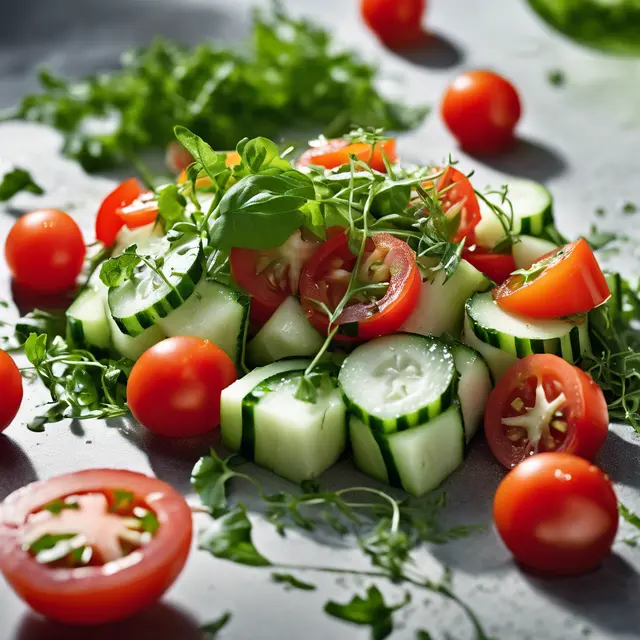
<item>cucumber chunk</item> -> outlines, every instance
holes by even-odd
[[[324,339],[310,324],[298,300],[293,297],[288,297],[278,308],[269,320],[260,330],[247,347],[247,359],[253,366],[261,366],[288,357],[307,357],[314,356],[322,346]]]
[[[66,312],[67,328],[67,339],[70,345],[77,348],[92,348],[106,350],[111,346],[111,331],[105,303],[107,292],[106,287],[100,282],[101,286],[89,284],[79,295]]]
[[[522,235],[519,242],[515,243],[512,250],[513,258],[518,269],[527,269],[535,262],[545,255],[557,249],[556,245],[547,240],[530,236]]]
[[[518,360],[517,356],[499,349],[489,344],[482,342],[474,333],[468,317],[465,317],[465,322],[463,334],[463,342],[481,355],[486,362],[490,370],[494,383],[497,383],[503,376],[512,364]]]
[[[455,396],[457,377],[452,354],[445,344],[436,339],[409,333],[386,336],[373,340],[356,348],[345,360],[340,370],[339,379],[345,401],[350,412],[377,431],[384,432],[393,432],[414,427],[428,421],[449,407]]]
[[[157,222],[131,229],[125,226],[119,231],[111,253],[112,257],[117,257],[123,253],[125,249],[136,243],[139,253],[146,253],[152,250],[155,246],[160,244],[164,236],[164,231],[162,225]]]
[[[414,496],[419,497],[439,486],[463,461],[465,446],[465,436],[460,408],[455,405],[428,422],[408,430],[386,435],[373,432],[370,427],[354,416],[350,416],[349,425],[350,438],[356,464],[362,471],[377,479],[403,489]]]
[[[438,337],[445,333],[460,337],[463,323],[465,302],[470,296],[479,291],[486,291],[490,286],[489,280],[479,271],[466,261],[462,259],[456,271],[449,280],[445,282],[446,275],[443,271],[437,272],[432,282],[425,280],[422,284],[419,300],[417,306],[401,328],[402,331],[424,335],[432,335]]]
[[[250,301],[249,297],[217,282],[209,280],[204,276],[196,286],[191,296],[180,306],[165,317],[157,321],[158,326],[169,336],[194,336],[211,341],[227,353],[237,366],[241,364],[248,323]]]
[[[122,333],[120,329],[109,313],[107,305],[106,310],[106,315],[110,326],[112,347],[115,352],[119,355],[134,361],[138,359],[145,351],[161,341],[166,337],[162,331],[158,326],[151,327],[139,335],[134,337]]]

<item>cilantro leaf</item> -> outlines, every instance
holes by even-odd
[[[301,590],[312,591],[316,589],[315,585],[302,581],[290,574],[280,573],[272,573],[271,576],[272,581],[278,584],[283,584],[288,587]]]
[[[222,628],[226,626],[232,618],[231,612],[227,611],[213,621],[204,624],[200,627],[205,636],[205,640],[214,640],[217,636],[218,632],[222,630]]]
[[[215,451],[211,449],[209,455],[199,459],[191,473],[191,485],[197,493],[205,506],[209,508],[215,517],[219,516],[227,512],[228,506],[226,491],[226,485],[236,474],[228,465],[230,458],[224,461],[218,457]]]
[[[9,200],[18,193],[22,191],[28,192],[36,195],[40,195],[44,194],[44,190],[37,184],[26,170],[20,168],[16,168],[5,174],[0,182],[0,201],[4,202]]]

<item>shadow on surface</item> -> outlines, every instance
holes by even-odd
[[[55,294],[50,294],[38,292],[28,288],[12,280],[11,283],[11,293],[12,299],[19,311],[21,316],[27,314],[35,309],[39,309],[51,311],[65,311],[73,301],[73,293],[66,292]]]
[[[416,65],[425,67],[431,69],[444,69],[454,67],[460,64],[464,61],[464,55],[461,49],[453,42],[444,36],[437,33],[425,32],[422,37],[421,41],[416,45],[405,50],[394,51],[395,54]]]
[[[192,617],[176,607],[161,603],[152,606],[128,620],[97,627],[72,627],[51,621],[31,613],[25,614],[14,640],[85,640],[89,639],[94,640],[142,640],[148,638],[155,638],[159,640],[202,640],[203,636],[198,624]]]
[[[638,459],[640,459],[640,446],[623,438],[610,428],[604,445],[597,458],[597,463],[611,478],[616,483],[630,487],[640,489],[640,473],[638,470]]]
[[[21,447],[8,437],[0,435],[0,466],[2,470],[0,477],[0,501],[4,500],[5,497],[17,489],[39,479],[28,457]]]

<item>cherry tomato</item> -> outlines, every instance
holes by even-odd
[[[110,246],[114,243],[119,230],[124,226],[125,222],[117,213],[117,211],[131,204],[146,191],[137,179],[132,178],[123,182],[105,198],[97,214],[95,225],[96,238],[106,246]]]
[[[422,28],[422,21],[426,8],[426,0],[361,0],[361,13],[364,21],[383,43],[393,48],[399,48],[414,44],[421,39],[423,33]]]
[[[484,423],[486,436],[493,454],[507,469],[534,454],[547,451],[561,451],[592,459],[605,441],[609,425],[607,404],[601,389],[588,374],[557,356],[549,354],[535,354],[527,357],[513,364],[491,392],[486,409]]]
[[[605,277],[592,250],[583,238],[545,256],[531,266],[527,271],[527,275],[513,275],[500,287],[493,291],[494,298],[500,307],[506,311],[532,318],[552,319],[589,311],[606,301],[610,296],[610,291]]]
[[[349,302],[335,323],[340,328],[336,338],[347,341],[364,340],[393,333],[399,329],[417,305],[421,287],[421,279],[415,260],[415,255],[406,243],[388,234],[380,233],[368,240],[365,253],[359,268],[358,282],[367,284],[387,283],[386,292],[376,300],[371,301],[371,295],[357,296]],[[303,271],[300,281],[301,301],[313,326],[326,334],[329,328],[329,318],[318,302],[334,310],[345,295],[357,258],[349,249],[347,233],[343,231],[329,239],[311,259]]]
[[[459,76],[449,87],[445,93],[441,106],[442,116],[446,124],[461,146],[471,154],[488,155],[501,152],[512,146],[515,140],[514,129],[521,116],[521,105],[517,91],[511,83],[500,75],[487,71],[470,71]]]
[[[45,293],[57,293],[73,288],[82,269],[86,251],[83,235],[76,222],[64,212],[54,209],[43,209],[24,214],[13,226],[7,238],[5,246],[6,259],[13,278],[19,283],[35,291]]]
[[[463,253],[463,258],[490,279],[498,284],[500,284],[506,280],[516,268],[516,264],[512,255],[495,253],[476,247],[472,250],[465,249]]]
[[[234,364],[224,351],[211,342],[193,337],[173,337],[160,342],[146,351],[134,365],[127,386],[127,401],[132,414],[141,424],[157,434],[170,437],[188,437],[202,434],[217,426],[220,420],[220,392],[236,380],[237,375]]]
[[[20,407],[23,396],[23,387],[21,374],[13,359],[4,351],[0,350],[0,432],[7,428],[11,423],[15,417]]]
[[[608,477],[593,464],[581,458],[564,453],[545,453],[523,461],[509,473],[498,487],[494,501],[494,518],[497,529],[504,542],[519,563],[529,569],[555,575],[573,575],[583,573],[596,567],[609,552],[617,531],[619,521],[616,496]]]
[[[158,214],[158,202],[153,192],[149,191],[141,195],[129,205],[117,209],[116,214],[125,224],[130,229],[141,227],[155,222]]]
[[[298,167],[313,165],[322,166],[328,169],[339,167],[350,163],[350,156],[354,155],[360,160],[366,163],[375,170],[385,174],[386,168],[383,158],[383,150],[390,164],[397,162],[396,141],[392,139],[376,144],[373,149],[370,144],[360,143],[353,144],[343,139],[332,139],[319,146],[312,147],[303,153],[297,163]]]
[[[68,624],[92,625],[110,622],[130,616],[156,601],[172,585],[184,566],[190,549],[192,530],[191,512],[183,497],[169,485],[157,479],[125,470],[96,469],[71,473],[23,487],[6,498],[0,511],[0,569],[15,592],[38,613]],[[43,558],[37,559],[24,541],[33,542],[45,534],[77,534],[84,537],[83,546],[92,548],[87,564],[64,556],[58,561],[45,562]],[[141,538],[126,523],[146,512],[153,514],[159,526],[155,532]],[[56,514],[44,507],[73,503],[77,507],[62,509]]]
[[[185,171],[188,166],[193,163],[193,156],[185,149],[183,145],[176,141],[172,141],[167,146],[165,159],[168,169],[175,174],[179,174],[184,171]]]

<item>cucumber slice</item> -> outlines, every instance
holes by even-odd
[[[164,318],[160,319],[157,323],[168,336],[192,336],[209,340],[225,351],[237,366],[241,364],[248,324],[250,298],[222,284],[203,277],[196,286],[191,296],[180,306]]]
[[[242,443],[242,426],[243,420],[242,407],[243,399],[257,386],[264,380],[289,371],[304,371],[311,362],[304,359],[292,359],[276,362],[267,366],[255,369],[222,391],[221,398],[221,431],[224,444],[233,450],[239,451]]]
[[[469,318],[465,316],[463,335],[463,342],[470,347],[479,353],[486,362],[490,370],[492,378],[495,384],[500,380],[512,364],[518,360],[517,356],[513,355],[481,341],[474,333],[469,322]]]
[[[67,328],[67,339],[70,345],[77,348],[84,348],[109,349],[111,342],[111,331],[105,304],[107,293],[106,287],[100,282],[100,286],[88,285],[79,295],[66,312]]]
[[[146,253],[161,242],[164,236],[164,231],[162,225],[157,222],[154,222],[147,225],[133,229],[124,226],[118,233],[111,255],[114,257],[121,255],[125,249],[135,244],[137,245],[139,252]]]
[[[466,311],[471,330],[481,341],[521,358],[536,353],[551,353],[562,357],[570,363],[576,363],[583,353],[590,350],[586,317],[581,325],[564,320],[533,320],[503,311],[494,301],[491,292],[474,295],[466,304]]]
[[[107,300],[105,298],[105,307],[107,319],[110,327],[112,348],[118,355],[134,361],[138,359],[145,351],[161,341],[166,337],[162,331],[158,326],[154,326],[147,329],[141,334],[135,337],[130,336],[121,332],[117,324],[109,312]]]
[[[552,197],[548,190],[542,185],[536,182],[528,180],[514,180],[509,185],[507,196],[513,206],[513,233],[535,236],[542,235],[546,226],[553,224]],[[492,249],[505,237],[504,228],[492,208],[479,198],[482,218],[475,230],[476,242],[482,247]],[[508,203],[502,203],[500,195],[492,194],[486,198],[499,206],[509,215],[510,211]]]
[[[164,277],[161,277],[146,265],[141,265],[131,279],[117,287],[110,289],[108,298],[111,315],[123,333],[133,336],[139,335],[152,326],[186,301],[193,292],[203,273],[203,258],[200,238],[194,234],[186,234],[172,244],[166,239],[151,248],[149,255],[151,259],[161,260],[160,270]]]
[[[432,282],[425,280],[422,284],[419,301],[417,306],[402,327],[402,331],[424,335],[432,335],[438,337],[445,333],[460,337],[463,323],[465,301],[477,291],[486,291],[490,286],[489,280],[479,271],[463,259],[450,279],[445,283],[446,274],[442,271],[437,272]]]
[[[512,252],[517,269],[528,269],[533,263],[537,261],[543,256],[557,249],[556,245],[547,240],[530,236],[520,235],[520,241],[513,245]]]
[[[326,375],[317,389],[317,397],[314,403],[298,400],[295,396],[303,371],[294,371],[284,374],[278,374],[262,382],[243,400],[242,407],[243,418],[242,455],[262,466],[295,483],[316,477],[333,465],[344,451],[346,446],[346,411],[335,380]]]
[[[340,370],[339,379],[346,405],[351,412],[376,431],[389,433],[410,428],[424,423],[448,408],[451,404],[455,395],[457,377],[452,354],[445,344],[436,339],[414,334],[395,334],[373,340],[356,348],[345,360]]]
[[[460,408],[454,405],[427,423],[405,431],[386,435],[373,432],[370,427],[354,416],[350,416],[349,425],[350,438],[356,464],[362,471],[377,479],[403,489],[414,496],[419,497],[439,486],[463,461],[465,446],[465,436]]]
[[[278,308],[269,320],[260,330],[247,347],[247,359],[253,366],[261,366],[288,357],[307,357],[314,356],[322,346],[324,339],[310,324],[302,307],[296,298],[288,297]]]

